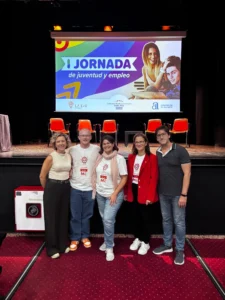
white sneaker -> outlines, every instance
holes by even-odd
[[[147,254],[147,253],[150,248],[150,247],[149,243],[145,244],[147,243],[141,242],[141,246],[138,251],[138,254],[143,255]]]
[[[50,257],[53,259],[55,259],[60,257],[60,254],[58,253],[56,253]]]
[[[106,251],[106,244],[104,242],[99,248],[100,251]],[[114,242],[113,244],[113,248],[115,246]]]
[[[68,247],[65,249],[65,253],[69,253],[70,251],[70,247]]]
[[[130,250],[135,251],[140,247],[141,243],[141,242],[137,237],[130,246]]]
[[[112,248],[108,248],[107,250],[106,248],[106,260],[109,261],[113,261],[115,257],[113,251],[113,249]]]

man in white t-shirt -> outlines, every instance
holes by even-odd
[[[91,138],[91,132],[87,129],[82,129],[79,133],[78,137],[81,144],[74,146],[69,149],[69,153],[71,154],[73,160],[72,165],[72,175],[70,180],[71,188],[70,209],[71,207],[70,232],[70,237],[71,241],[70,250],[74,252],[77,248],[80,241],[83,243],[84,247],[88,248],[91,247],[91,243],[89,239],[90,233],[90,219],[93,214],[94,205],[94,201],[92,198],[92,179],[93,167],[94,167],[99,153],[100,147],[96,145],[90,144]]]

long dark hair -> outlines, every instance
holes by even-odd
[[[137,153],[138,155],[138,152],[135,146],[135,139],[138,137],[142,137],[147,144],[146,144],[145,148],[145,152],[148,156],[149,155],[151,154],[150,149],[149,143],[148,139],[146,135],[140,132],[140,133],[135,134],[133,138],[133,142],[132,153],[136,155]]]
[[[113,152],[114,150],[118,151],[119,149],[115,143],[115,142],[114,138],[110,135],[105,135],[101,140],[100,146],[100,150],[99,153],[102,154],[104,152],[103,147],[103,141],[106,140],[110,143],[113,144],[114,142]]]

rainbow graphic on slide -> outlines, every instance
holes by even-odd
[[[68,41],[61,41],[59,44],[56,40],[55,44],[56,56],[56,95],[66,92],[64,87],[76,81],[80,83],[80,89],[76,98],[83,98],[119,88],[137,80],[142,76],[142,69],[143,65],[142,56],[142,48],[148,41],[137,42],[131,41],[112,41],[114,42],[106,41]],[[92,67],[88,69],[88,59],[91,58]],[[64,68],[67,62],[71,62],[69,68]],[[75,68],[79,64],[80,68]]]
[[[170,51],[181,53],[181,42],[167,41],[142,40],[134,41],[127,40],[123,41],[119,40],[111,41],[69,41],[55,40],[55,68],[56,90],[56,111],[89,111],[91,112],[123,110],[127,112],[137,110],[146,111],[146,104],[134,101],[134,94],[144,89],[144,81],[142,71],[144,65],[142,55],[143,47],[150,42],[155,42],[159,47],[161,52],[166,59]],[[175,107],[175,112],[179,109]],[[121,102],[120,106],[117,102]],[[115,101],[118,104],[114,105]]]

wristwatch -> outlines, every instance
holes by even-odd
[[[187,194],[181,194],[181,196],[186,197],[187,197]]]

